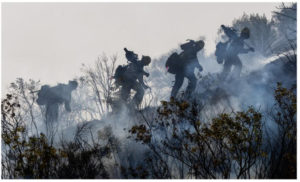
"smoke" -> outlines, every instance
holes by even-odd
[[[223,65],[217,63],[216,58],[213,54],[206,54],[205,49],[198,52],[198,59],[203,68],[202,72],[192,70],[198,79],[197,86],[193,97],[204,105],[202,113],[206,121],[220,113],[243,110],[250,106],[253,106],[258,109],[265,110],[274,104],[273,93],[277,81],[285,83],[287,87],[296,82],[295,70],[291,70],[292,73],[287,73],[286,68],[289,63],[287,58],[274,56],[265,57],[260,54],[260,50],[250,54],[239,55],[243,65],[240,79],[230,78],[224,82],[219,79],[220,73],[223,69]],[[106,127],[111,127],[114,135],[120,139],[128,138],[128,131],[133,125],[144,122],[144,116],[148,120],[154,120],[156,111],[156,107],[160,105],[160,101],[165,100],[169,100],[172,87],[176,78],[165,69],[165,63],[168,57],[174,52],[178,52],[182,51],[177,47],[153,61],[145,70],[150,73],[150,77],[145,77],[145,83],[149,85],[151,89],[146,90],[144,99],[144,103],[150,101],[143,105],[148,107],[140,112],[134,112],[134,115],[128,108],[124,106],[115,114],[110,107],[104,106],[104,113],[99,110],[100,104],[108,104],[96,97],[95,90],[87,82],[85,76],[77,78],[79,84],[76,90],[72,91],[71,112],[66,112],[62,106],[60,106],[59,113],[59,118],[54,128],[56,128],[55,136],[57,143],[62,135],[66,139],[72,140],[76,131],[77,124],[88,123],[92,133],[96,133]],[[47,132],[43,116],[45,111],[43,106],[40,111],[35,107],[36,113],[37,126],[41,132]],[[186,78],[179,92],[184,92],[188,83]]]
[[[120,168],[116,168],[114,164],[119,164],[127,169],[130,167],[135,168],[143,163],[149,149],[144,145],[138,143],[130,138],[129,131],[133,125],[147,124],[151,125],[157,117],[157,108],[162,100],[169,100],[174,79],[174,75],[167,73],[165,67],[165,63],[169,55],[175,51],[180,50],[173,50],[168,53],[153,61],[146,71],[150,73],[149,77],[145,78],[145,82],[151,87],[151,90],[146,90],[144,100],[144,107],[140,110],[133,110],[125,105],[119,107],[119,111],[114,111],[110,107],[103,112],[98,109],[100,100],[96,97],[95,92],[87,83],[84,79],[76,78],[79,82],[77,89],[72,92],[71,108],[71,112],[66,112],[64,106],[60,104],[58,121],[48,124],[45,123],[45,107],[38,108],[36,103],[34,106],[34,115],[39,132],[46,133],[48,139],[52,140],[54,145],[59,146],[61,141],[74,141],[78,135],[78,129],[82,127],[86,127],[79,136],[88,143],[92,144],[94,140],[105,141],[114,137],[118,144],[117,150],[113,152],[113,157],[104,160],[106,166],[108,166],[110,176],[114,178],[123,178]],[[274,105],[273,93],[277,81],[284,83],[284,86],[289,87],[296,82],[296,69],[290,69],[291,63],[286,57],[264,57],[257,53],[240,56],[243,64],[242,73],[240,78],[233,78],[229,76],[226,81],[220,81],[220,74],[224,65],[217,63],[214,54],[206,55],[203,50],[198,53],[198,58],[199,62],[203,68],[203,71],[193,70],[198,80],[193,98],[197,100],[203,107],[200,114],[201,120],[208,122],[217,115],[221,113],[228,112],[227,113],[245,110],[251,105],[260,111],[265,112]],[[166,131],[163,127],[161,130],[156,130],[151,140],[155,140],[158,146],[160,139],[173,132]],[[184,92],[188,83],[186,78],[181,88],[180,92]],[[190,125],[186,124],[181,124],[179,130],[187,130]],[[275,124],[266,121],[267,127],[274,130]],[[26,116],[28,121],[30,116]]]
[[[238,55],[242,62],[242,72],[240,78],[235,78],[229,77],[226,83],[220,82],[218,77],[223,68],[223,65],[217,63],[216,58],[213,54],[207,55],[202,49],[198,54],[198,59],[203,68],[201,73],[195,68],[195,73],[199,80],[195,92],[199,95],[198,99],[202,98],[200,94],[205,95],[210,90],[214,91],[218,88],[221,88],[226,94],[225,102],[220,101],[216,106],[221,104],[220,112],[224,112],[224,108],[228,111],[233,110],[242,110],[250,106],[253,106],[258,109],[266,109],[272,106],[274,103],[273,95],[277,82],[287,83],[285,85],[289,88],[296,80],[295,70],[289,70],[283,71],[290,63],[287,58],[275,56],[264,57],[261,53],[264,50],[257,50],[252,53]],[[154,94],[158,99],[156,100],[169,100],[171,88],[174,80],[174,75],[167,73],[164,65],[169,55],[174,52],[179,50],[173,50],[153,62],[150,70],[150,85]],[[180,92],[184,91],[188,82],[186,78]],[[218,96],[212,96],[216,98]]]

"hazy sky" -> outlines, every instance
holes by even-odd
[[[2,92],[17,76],[26,79],[32,78],[52,85],[58,82],[66,82],[76,76],[80,75],[80,69],[82,62],[90,66],[103,51],[108,55],[116,53],[124,59],[123,48],[126,47],[133,50],[140,55],[144,54],[156,58],[174,48],[187,39],[196,39],[202,36],[206,37],[205,49],[209,52],[214,51],[217,31],[221,24],[230,25],[233,19],[241,17],[245,13],[253,13],[264,14],[271,19],[271,13],[279,3],[25,3],[3,3],[2,8]]]

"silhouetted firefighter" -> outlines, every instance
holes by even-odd
[[[135,90],[136,92],[132,100],[132,104],[136,105],[134,106],[138,106],[141,104],[144,94],[144,89],[150,88],[144,83],[143,78],[144,75],[148,77],[149,75],[150,74],[144,71],[144,66],[150,65],[151,59],[149,56],[142,56],[142,60],[138,60],[138,55],[133,52],[128,50],[125,47],[124,50],[126,53],[125,55],[129,63],[128,65],[124,66],[118,66],[115,73],[114,77],[116,81],[115,82],[117,87],[121,86],[121,93],[120,97],[124,102],[128,102],[128,100],[130,97],[130,93],[131,89]]]
[[[184,44],[180,46],[183,51],[178,55],[176,52],[171,55],[167,60],[165,65],[168,72],[172,74],[175,74],[175,83],[172,89],[171,93],[171,97],[176,97],[177,94],[179,90],[183,83],[185,76],[189,81],[189,83],[187,89],[186,88],[187,97],[189,97],[195,89],[197,80],[194,73],[194,69],[197,68],[201,72],[203,69],[201,65],[199,63],[197,57],[197,52],[201,50],[204,46],[204,42],[201,40],[197,41],[189,40],[189,42]]]
[[[64,103],[64,104],[66,111],[70,112],[71,110],[70,104],[71,100],[71,92],[77,88],[78,84],[76,81],[69,81],[69,83],[67,84],[59,84],[55,87],[51,87],[47,85],[43,85],[40,90],[39,89],[37,103],[40,105],[45,105],[46,107],[46,112],[45,116],[46,118],[46,122],[48,122],[57,121],[58,117],[58,113],[59,105]]]
[[[240,36],[237,35],[237,31],[235,29],[227,27],[223,25],[221,25],[221,27],[229,39],[227,42],[223,43],[224,42],[219,42],[216,47],[216,51],[215,54],[217,58],[217,62],[220,64],[224,64],[223,70],[221,74],[222,81],[226,79],[231,70],[232,66],[236,66],[235,67],[233,71],[233,78],[239,78],[242,67],[242,64],[240,59],[237,54],[247,53],[250,51],[254,52],[254,48],[251,47],[247,45],[244,41],[250,37],[250,30],[246,27],[242,29]],[[244,48],[244,45],[246,45],[250,48]]]

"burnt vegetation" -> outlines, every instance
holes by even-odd
[[[205,86],[205,92],[197,91],[192,99],[187,100],[182,97],[159,101],[155,95],[161,91],[146,93],[140,110],[131,110],[119,105],[112,105],[112,101],[119,91],[114,85],[111,78],[116,68],[117,57],[102,56],[97,59],[94,66],[90,67],[84,65],[82,69],[83,75],[77,78],[79,87],[72,93],[71,112],[67,113],[60,106],[59,113],[59,118],[57,122],[45,123],[45,108],[36,103],[37,97],[36,91],[42,86],[39,81],[25,81],[21,78],[12,83],[8,94],[1,101],[1,162],[2,168],[1,179],[189,179],[297,179],[297,131],[296,66],[297,56],[296,37],[294,23],[296,23],[296,4],[287,5],[283,3],[274,14],[271,23],[264,16],[254,15],[244,15],[239,19],[233,21],[233,27],[239,28],[248,25],[253,32],[259,32],[249,42],[262,52],[264,56],[278,55],[278,59],[268,64],[260,70],[248,74],[242,78],[243,83],[240,87],[231,83],[230,87],[234,87],[233,92],[225,87],[213,87],[219,83],[209,74],[201,78],[200,84]],[[273,97],[260,107],[249,104],[245,98],[240,96],[237,90],[244,86],[261,89]],[[160,75],[152,80],[158,80],[161,85],[166,84],[159,79],[166,78],[153,66],[150,75]],[[232,97],[243,98],[239,102],[245,102],[248,106],[232,107]],[[263,81],[264,72],[268,73],[267,81]],[[281,39],[273,39],[279,35],[286,35]],[[162,64],[161,60],[154,64]],[[116,113],[115,108],[121,109]],[[260,28],[266,31],[261,33]],[[250,96],[255,97],[256,92]]]
[[[236,178],[240,179],[257,178],[296,178],[296,103],[295,88],[287,89],[278,83],[274,93],[276,102],[268,112],[263,113],[252,107],[240,112],[222,113],[213,118],[209,122],[201,120],[199,114],[202,107],[198,103],[179,100],[162,101],[157,110],[157,115],[153,121],[142,120],[139,124],[133,125],[129,130],[129,140],[133,140],[141,145],[142,150],[138,157],[140,159],[126,162],[116,159],[114,155],[118,155],[120,143],[112,133],[111,128],[105,128],[97,133],[94,139],[88,124],[78,125],[73,140],[69,141],[61,140],[59,144],[53,145],[43,133],[28,136],[28,130],[20,113],[21,106],[18,102],[18,98],[9,94],[2,101],[2,178],[46,179],[50,178],[65,179],[78,178],[76,179],[113,178],[117,176],[110,176],[112,168],[108,167],[113,160],[113,166],[119,168],[120,178],[157,178],[161,179],[170,178],[223,179]],[[266,126],[265,120],[273,123],[272,130]],[[92,135],[92,142],[87,141],[87,135]]]

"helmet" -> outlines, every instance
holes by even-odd
[[[148,56],[142,56],[142,59],[141,60],[144,65],[149,65],[151,61],[151,58]]]
[[[250,36],[250,32],[249,28],[246,27],[242,29],[241,33],[241,37],[248,39]]]
[[[196,42],[198,45],[200,49],[201,50],[204,46],[205,44],[203,40],[200,40]]]
[[[72,89],[76,89],[78,85],[77,81],[73,80],[75,81],[69,81],[69,85]]]

